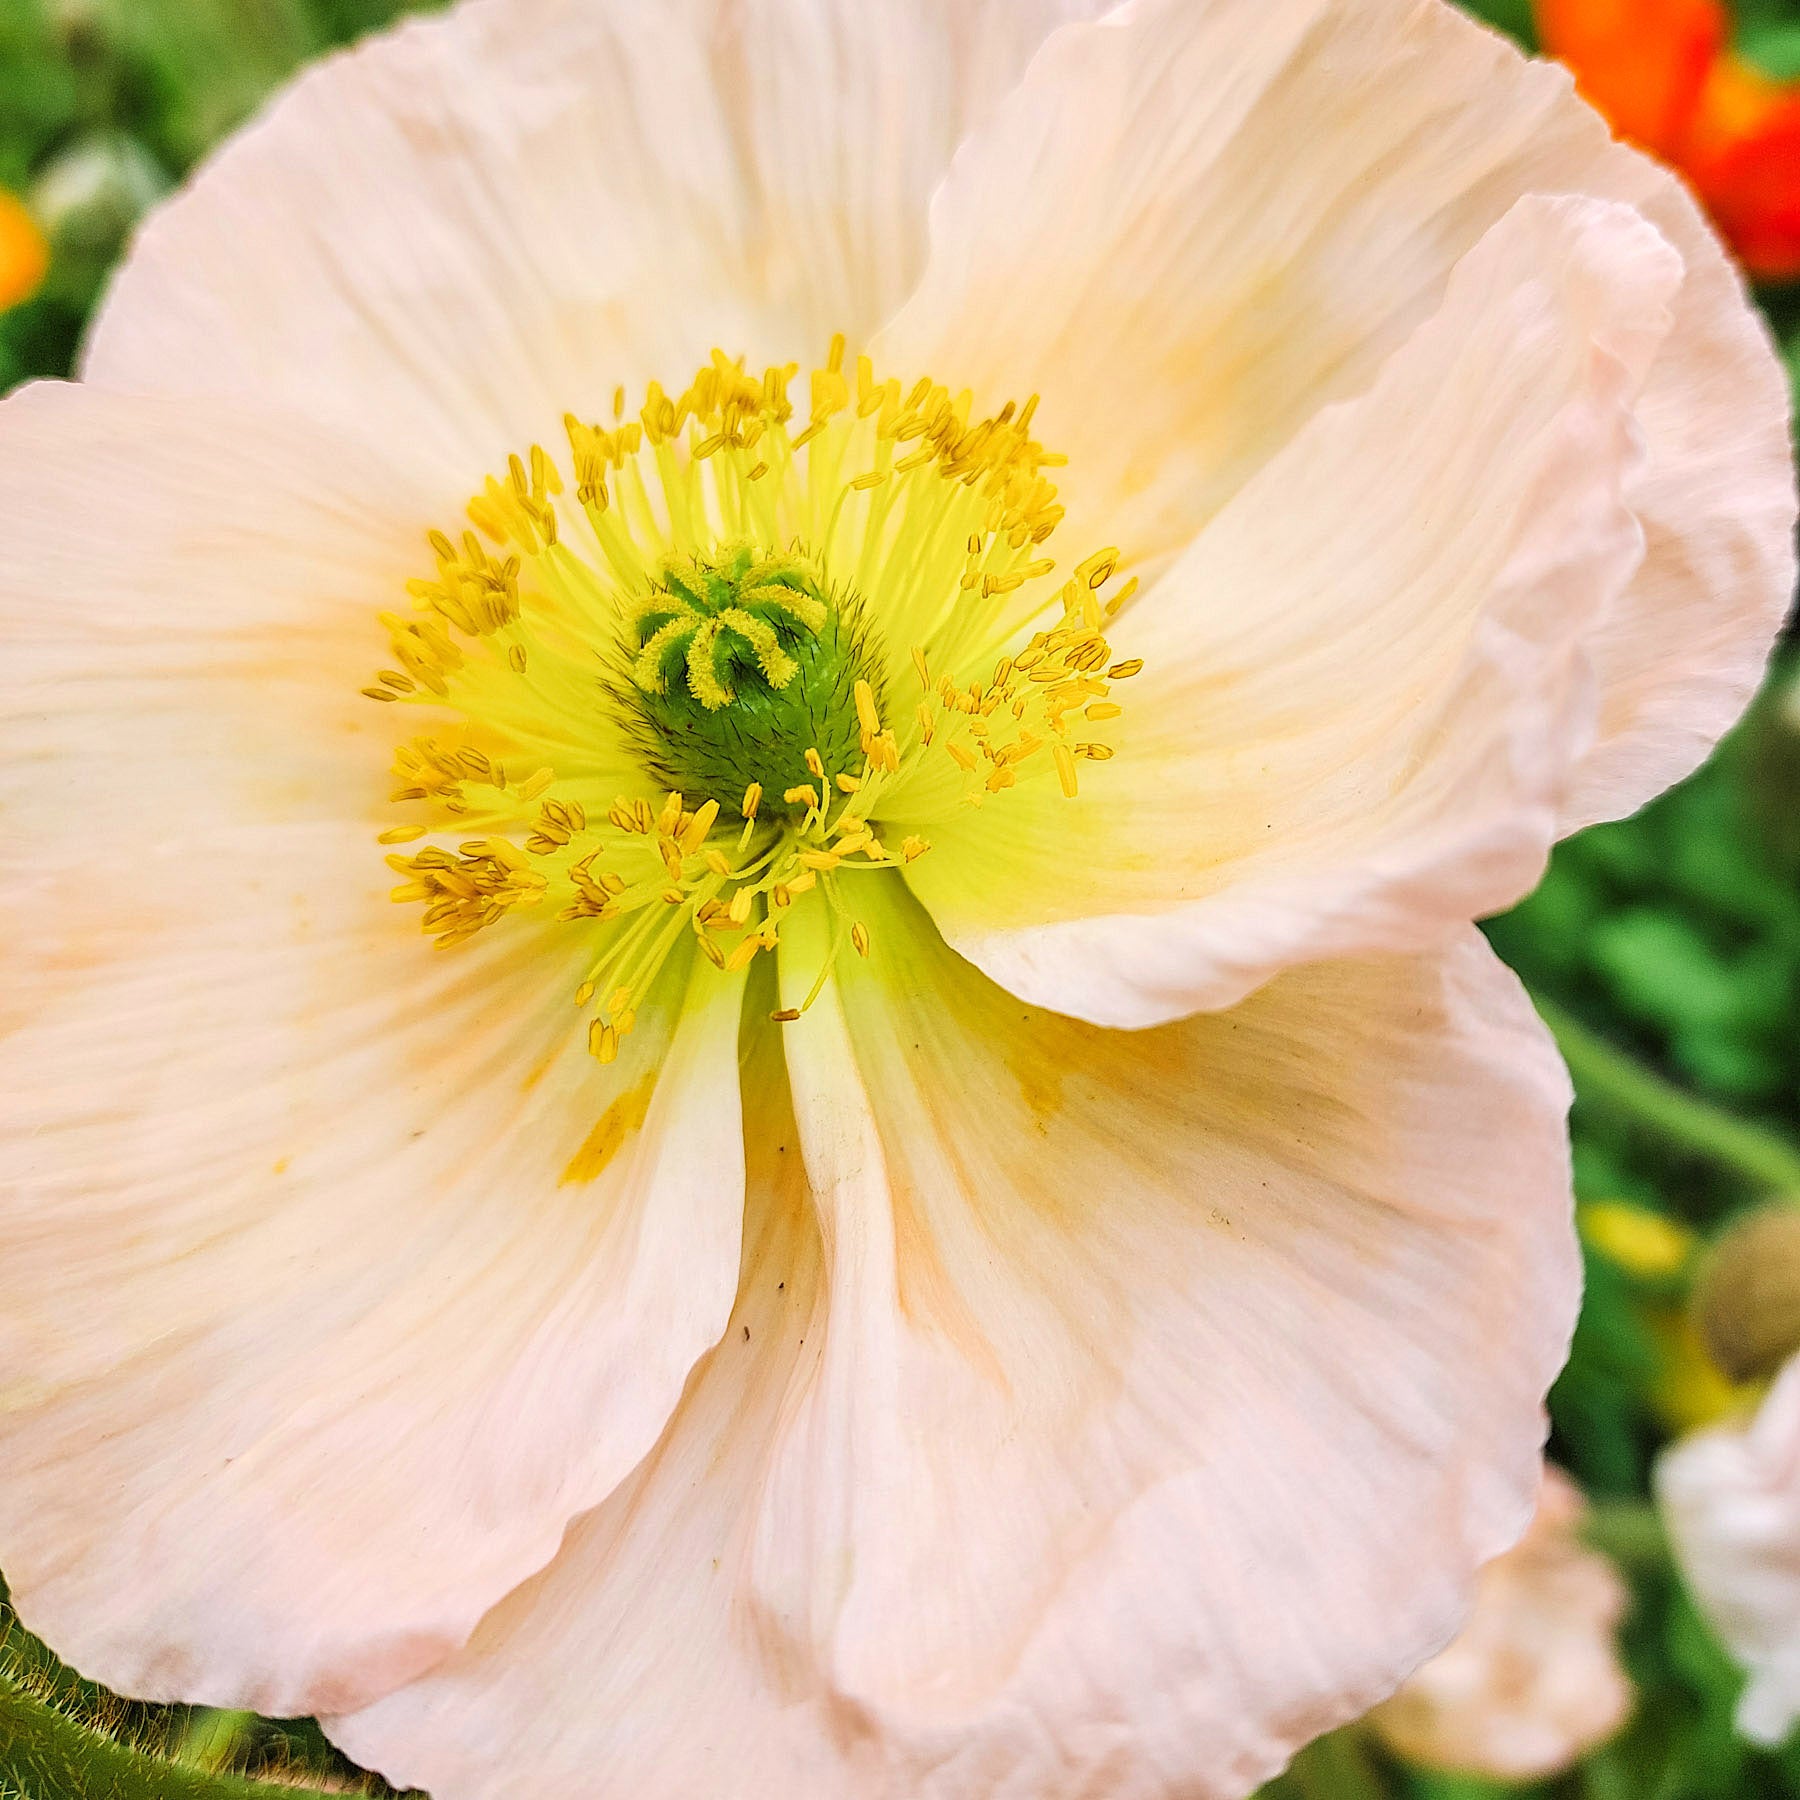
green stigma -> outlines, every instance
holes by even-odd
[[[751,784],[761,787],[769,809],[798,818],[807,804],[783,797],[807,786],[824,799],[811,751],[827,774],[857,774],[866,762],[856,692],[858,681],[881,693],[880,663],[860,599],[832,593],[812,564],[796,555],[773,554],[735,545],[706,556],[669,560],[650,594],[634,606],[624,646],[629,679],[619,688],[644,765],[669,789],[735,809]]]

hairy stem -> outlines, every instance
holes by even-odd
[[[0,1678],[0,1789],[13,1789],[27,1800],[333,1800],[321,1790],[279,1787],[165,1761],[112,1740]]]

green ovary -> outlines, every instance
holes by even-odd
[[[640,761],[664,787],[735,811],[752,783],[763,790],[765,810],[798,819],[808,810],[806,800],[787,801],[786,793],[807,787],[819,794],[821,780],[862,770],[866,758],[855,687],[866,682],[879,703],[882,687],[879,650],[859,597],[833,592],[808,560],[740,546],[666,564],[652,593],[637,605],[623,646],[625,673],[612,687]]]

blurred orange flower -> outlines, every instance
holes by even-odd
[[[1749,272],[1761,280],[1784,281],[1800,277],[1800,84],[1773,82],[1730,48],[1730,17],[1721,0],[1536,0],[1535,9],[1542,46],[1570,67],[1584,96],[1608,117],[1620,135],[1668,160],[1684,174]]]
[[[31,298],[41,284],[49,267],[49,248],[43,233],[32,215],[16,197],[0,188],[0,312]]]

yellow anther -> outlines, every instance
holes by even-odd
[[[863,732],[872,735],[880,732],[882,725],[871,684],[865,679],[858,679],[854,685],[854,698],[860,726]]]
[[[680,839],[683,849],[691,852],[698,849],[710,831],[719,814],[720,806],[716,800],[709,800],[694,814],[682,830]]]
[[[1077,565],[1074,571],[1074,576],[1092,590],[1104,585],[1116,568],[1120,552],[1117,547],[1108,547],[1090,556]]]

